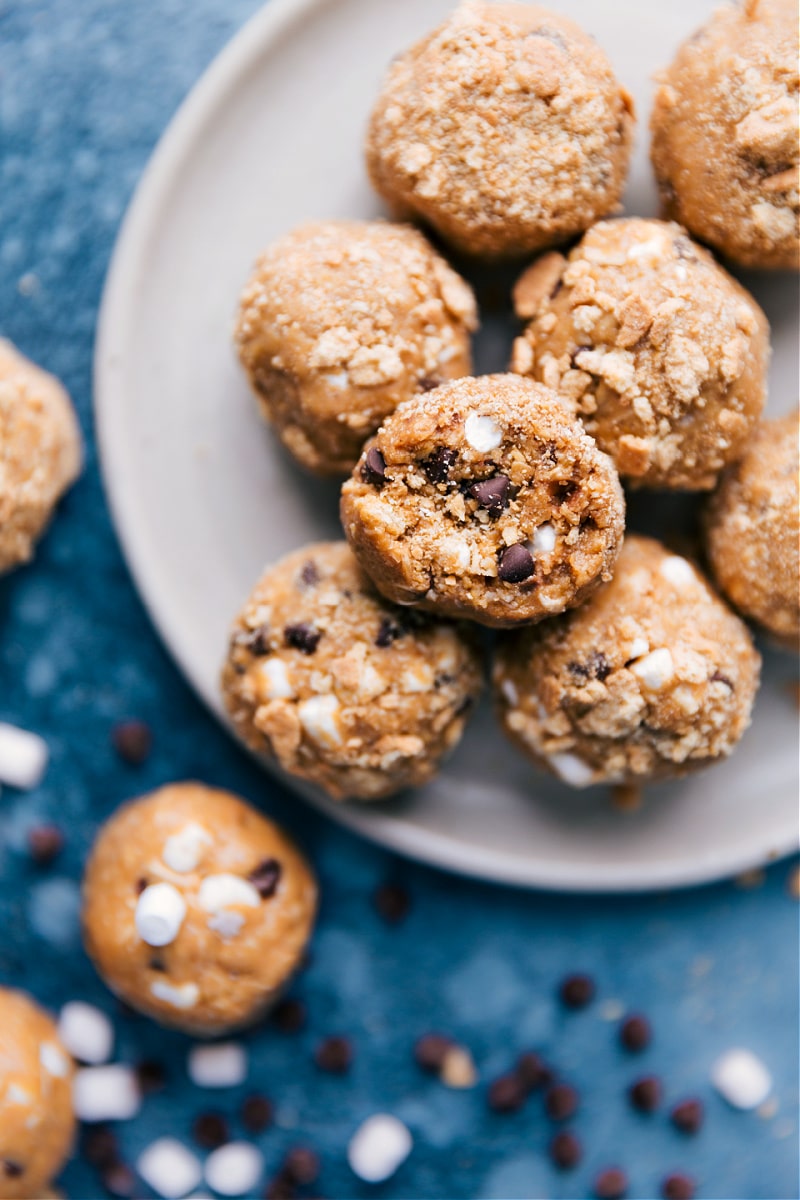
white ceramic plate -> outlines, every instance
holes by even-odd
[[[222,718],[216,684],[230,621],[266,562],[312,539],[338,536],[337,489],[300,475],[262,425],[231,348],[231,327],[239,292],[260,247],[304,218],[374,216],[379,210],[365,179],[361,155],[364,124],[386,62],[450,11],[450,0],[269,0],[206,72],[165,134],[142,180],[120,235],[103,303],[96,359],[96,408],[100,448],[114,518],[136,581],[162,636],[197,691]],[[411,797],[371,808],[332,805],[310,788],[291,786],[340,821],[403,853],[471,875],[531,886],[566,889],[624,891],[677,886],[721,877],[786,854],[797,845],[797,712],[787,690],[794,664],[770,654],[754,724],[732,762],[683,783],[656,787],[636,815],[616,812],[603,788],[577,794],[532,770],[501,738],[484,708],[439,780]],[[596,35],[637,100],[640,117],[637,161],[626,201],[628,212],[656,213],[645,148],[652,73],[707,13],[692,0],[642,7],[641,0],[565,0],[559,6]],[[750,282],[772,319],[775,339],[773,408],[786,410],[797,401],[795,281],[764,277]],[[480,370],[504,369],[513,330],[491,317],[476,346]]]

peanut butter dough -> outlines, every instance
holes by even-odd
[[[128,1004],[160,1022],[199,1036],[212,1036],[253,1024],[270,1008],[302,960],[316,914],[317,888],[308,864],[280,829],[236,796],[195,783],[172,784],[122,807],[103,825],[88,860],[83,885],[83,922],[85,947],[108,986]]]
[[[371,117],[366,148],[368,171],[375,187],[397,216],[420,218],[464,254],[494,258],[520,256],[569,239],[617,207],[626,180],[634,122],[632,100],[616,80],[606,55],[586,33],[564,16],[531,4],[462,2],[445,23],[392,63]]]
[[[34,1200],[42,1195],[62,1169],[70,1153],[75,1129],[71,1088],[74,1062],[59,1041],[55,1025],[48,1015],[24,993],[0,987],[0,1197],[9,1200]]]
[[[56,379],[21,355],[10,342],[0,339],[0,574],[30,560],[35,542],[43,532],[61,495],[74,481],[80,472],[82,455],[79,427],[67,393]]]
[[[399,604],[413,604],[445,616],[468,617],[487,626],[503,627],[535,621],[581,603],[604,578],[609,580],[624,532],[624,497],[613,465],[550,389],[509,374],[458,380],[401,406],[382,426],[342,491],[342,524],[360,562],[383,594]]]
[[[537,764],[576,788],[596,783],[632,783],[681,774],[711,764],[731,753],[748,725],[759,678],[760,662],[746,627],[715,594],[694,566],[651,539],[628,534],[612,582],[599,589],[586,604],[566,617],[506,636],[500,643],[493,675],[497,710],[504,733]]]
[[[693,234],[742,267],[795,269],[800,265],[799,209],[798,84],[797,6],[794,0],[748,0],[718,8],[708,23],[683,44],[671,66],[663,73],[652,116],[652,158],[666,214],[683,223]]]
[[[271,754],[285,770],[319,785],[334,798],[376,799],[427,781],[458,742],[482,682],[481,655],[468,630],[389,605],[375,591],[344,542],[314,544],[287,556],[265,573],[235,623],[222,679],[223,698],[241,737],[256,750]]]
[[[798,417],[796,412],[779,419],[764,421],[749,443],[743,458],[723,475],[720,486],[711,499],[706,520],[707,553],[716,580],[726,597],[746,616],[752,618],[788,647],[797,648],[800,637],[800,524],[798,486]]]
[[[515,344],[511,367],[558,390],[574,407],[598,445],[614,459],[621,476],[633,485],[694,490],[712,489],[720,470],[740,454],[764,406],[769,349],[767,320],[753,298],[676,224],[635,217],[596,224],[566,258],[553,252],[539,259],[520,279],[515,290],[516,312],[531,324]]]
[[[304,467],[326,476],[349,473],[365,441],[400,401],[471,370],[470,332],[477,327],[476,305],[470,288],[433,249],[421,234],[409,227],[382,222],[330,221],[303,225],[271,245],[260,258],[253,277],[243,293],[235,336],[239,355],[266,419],[272,423],[286,448]]]

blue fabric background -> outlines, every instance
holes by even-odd
[[[701,1196],[735,1199],[797,1197],[798,906],[786,890],[790,864],[778,864],[755,891],[728,884],[673,896],[594,900],[541,896],[470,883],[399,862],[326,822],[269,783],[199,706],[159,644],[136,597],[111,529],[98,477],[90,415],[92,341],[102,282],[121,214],[151,149],[184,93],[255,5],[255,0],[0,0],[0,331],[64,379],[79,407],[88,441],[88,466],[32,566],[0,582],[0,717],[40,731],[49,741],[53,759],[44,784],[31,795],[4,790],[0,806],[0,980],[24,986],[52,1007],[76,996],[96,1002],[115,1016],[121,1058],[159,1057],[169,1065],[170,1086],[119,1132],[128,1157],[161,1132],[188,1138],[192,1115],[213,1106],[234,1115],[243,1091],[262,1088],[277,1104],[278,1124],[260,1139],[271,1170],[291,1143],[310,1140],[323,1156],[320,1192],[329,1197],[586,1197],[596,1168],[617,1162],[629,1170],[632,1197],[654,1197],[665,1171],[682,1167],[698,1177]],[[185,1078],[186,1041],[139,1019],[123,1019],[81,952],[77,923],[78,886],[84,854],[98,825],[124,798],[166,781],[190,776],[239,791],[291,826],[321,871],[324,901],[310,968],[294,987],[311,1011],[308,1030],[292,1038],[265,1029],[250,1036],[251,1074],[247,1089],[221,1095],[197,1092]],[[582,1091],[583,1106],[574,1124],[588,1151],[578,1171],[559,1177],[543,1153],[551,1131],[537,1098],[520,1114],[504,1118],[487,1112],[484,1084],[530,1046],[538,1048]],[[394,1180],[374,1190],[357,1183],[343,1159],[346,1140],[361,1118],[376,1110],[396,1111],[414,1131],[415,1151]],[[761,1055],[774,1075],[778,1111],[770,1118],[733,1112],[709,1089],[708,1067],[720,1052],[738,1043]],[[409,1054],[416,1036],[433,1028],[446,1029],[473,1049],[482,1085],[455,1093],[420,1075]],[[690,1141],[672,1130],[664,1114],[636,1117],[624,1102],[625,1085],[643,1070],[663,1074],[669,1101],[696,1092],[708,1102],[707,1126]],[[657,1029],[653,1048],[635,1061],[619,1052],[602,1004],[612,999],[646,1011]],[[112,724],[131,715],[146,719],[155,730],[155,752],[143,769],[124,767],[110,748]],[[334,1031],[353,1037],[357,1061],[346,1080],[318,1074],[310,1058],[317,1039]],[[49,871],[31,866],[25,852],[27,830],[42,820],[56,820],[67,829],[67,850]],[[405,881],[413,897],[413,911],[401,928],[387,929],[370,906],[371,889],[389,877]],[[596,974],[600,998],[584,1013],[564,1014],[553,998],[558,978],[576,968]],[[104,1195],[91,1169],[75,1160],[66,1171],[63,1184],[72,1198]]]

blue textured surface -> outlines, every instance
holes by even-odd
[[[62,509],[34,565],[0,582],[0,717],[37,730],[49,740],[53,759],[43,787],[30,795],[4,791],[0,804],[0,980],[26,987],[53,1008],[73,996],[95,1001],[115,1016],[121,1058],[163,1058],[171,1074],[168,1090],[148,1100],[139,1119],[119,1129],[125,1153],[132,1157],[159,1132],[188,1139],[193,1114],[212,1107],[234,1115],[242,1093],[199,1093],[185,1079],[185,1041],[140,1019],[122,1018],[81,952],[77,924],[78,884],[83,856],[99,822],[124,798],[173,778],[196,777],[260,800],[303,841],[321,872],[324,901],[311,964],[294,989],[309,1005],[310,1025],[292,1038],[265,1029],[250,1036],[251,1074],[247,1090],[262,1088],[277,1104],[278,1124],[260,1138],[271,1171],[289,1144],[310,1140],[323,1156],[320,1192],[329,1197],[583,1197],[598,1167],[617,1162],[629,1170],[632,1197],[654,1197],[664,1172],[681,1167],[697,1177],[700,1196],[733,1199],[797,1197],[798,905],[787,893],[788,864],[777,865],[755,891],[728,884],[681,895],[622,900],[545,897],[470,883],[398,862],[327,823],[271,786],[197,704],[150,629],[122,562],[103,501],[90,427],[90,377],[93,334],[103,276],[121,214],[149,152],[184,92],[254,6],[253,0],[165,0],[127,4],[112,0],[0,0],[0,330],[65,380],[79,406],[89,447],[87,472]],[[518,1050],[539,1048],[582,1093],[583,1105],[573,1124],[588,1152],[577,1172],[558,1176],[543,1153],[551,1131],[536,1097],[521,1114],[502,1117],[486,1111],[485,1082],[508,1068]],[[355,1181],[343,1160],[346,1140],[360,1119],[376,1109],[397,1112],[415,1132],[415,1151],[393,1181],[374,1190]],[[716,1055],[732,1045],[747,1045],[764,1059],[774,1076],[777,1110],[770,1116],[734,1113],[711,1091],[707,1072]],[[420,1075],[409,1055],[414,1038],[434,1027],[448,1031],[472,1049],[482,1078],[477,1089],[455,1093]],[[634,1076],[650,1071],[664,1075],[668,1102],[692,1092],[707,1101],[708,1121],[696,1139],[681,1138],[662,1113],[640,1118],[627,1109],[623,1089]],[[144,718],[155,728],[155,752],[143,769],[124,768],[110,749],[109,731],[117,719]],[[645,1010],[656,1027],[655,1045],[637,1060],[617,1049],[608,1001]],[[353,1037],[357,1061],[345,1080],[318,1074],[310,1058],[317,1039],[334,1031]],[[404,925],[389,930],[370,907],[370,891],[387,877],[402,879],[411,891],[414,908]],[[33,868],[24,852],[27,830],[43,820],[56,820],[67,828],[67,848],[53,868]],[[554,999],[556,981],[574,969],[590,970],[598,979],[599,999],[584,1013],[564,1014]],[[64,1174],[64,1188],[72,1198],[105,1194],[89,1167],[75,1160]]]

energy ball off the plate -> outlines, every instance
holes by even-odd
[[[641,783],[707,766],[729,755],[748,726],[759,679],[760,661],[745,624],[718,598],[695,567],[654,540],[628,534],[611,583],[599,590],[584,606],[563,618],[506,636],[499,646],[494,675],[495,697],[501,726],[513,742],[536,763],[576,788],[598,783]]]
[[[582,29],[562,15],[529,4],[462,3],[444,24],[392,63],[371,117],[365,150],[371,182],[397,216],[422,220],[462,253],[491,259],[519,256],[568,240],[617,208],[627,174],[634,122],[632,100],[616,79],[606,55]]]
[[[0,574],[30,560],[36,542],[47,526],[58,500],[79,475],[82,459],[82,444],[77,420],[68,395],[58,380],[21,355],[9,341],[0,338]]]
[[[550,389],[510,374],[461,379],[404,404],[384,423],[342,490],[342,522],[356,555],[381,592],[396,603],[415,605],[444,616],[469,618],[484,625],[502,627],[536,621],[582,603],[601,581],[610,578],[623,537],[625,505],[622,490],[613,464]]]
[[[601,222],[590,230],[566,259],[553,252],[537,261],[520,279],[514,292],[517,314],[531,323],[514,345],[513,369],[543,382],[566,396],[601,449],[613,457],[620,474],[632,485],[691,490],[712,489],[720,471],[740,454],[764,407],[770,336],[765,316],[751,296],[676,224],[638,218]]]
[[[797,648],[800,637],[800,524],[798,488],[798,417],[796,413],[764,422],[750,441],[742,459],[724,474],[719,487],[712,497],[706,517],[706,547],[713,574],[721,590],[742,614],[752,619],[790,648]]]
[[[85,947],[106,984],[129,1005],[160,1022],[199,1036],[213,1036],[252,1024],[265,1014],[300,964],[316,917],[317,887],[308,864],[283,831],[236,796],[195,783],[172,784],[122,807],[103,825],[88,860],[83,885],[83,926]]]
[[[472,290],[413,228],[383,222],[330,221],[303,225],[271,245],[262,255],[242,296],[235,336],[239,355],[264,415],[297,462],[320,475],[348,474],[367,439],[400,401],[471,370],[470,332],[477,328],[477,311]]]
[[[252,748],[270,755],[285,770],[323,788],[333,799],[376,799],[428,781],[459,740],[482,683],[482,658],[469,630],[390,605],[377,594],[344,541],[310,545],[287,556],[266,571],[234,624],[222,680],[223,698],[239,734]]]
[[[800,264],[799,210],[798,81],[797,8],[795,0],[748,0],[718,8],[708,23],[683,44],[671,66],[662,74],[652,117],[652,159],[666,214],[683,223],[693,234],[739,265],[757,268],[797,268]]]
[[[11,1200],[38,1200],[60,1172],[70,1154],[75,1128],[72,1095],[73,1061],[60,1042],[54,1022],[32,999],[20,991],[0,987],[0,1198]]]

